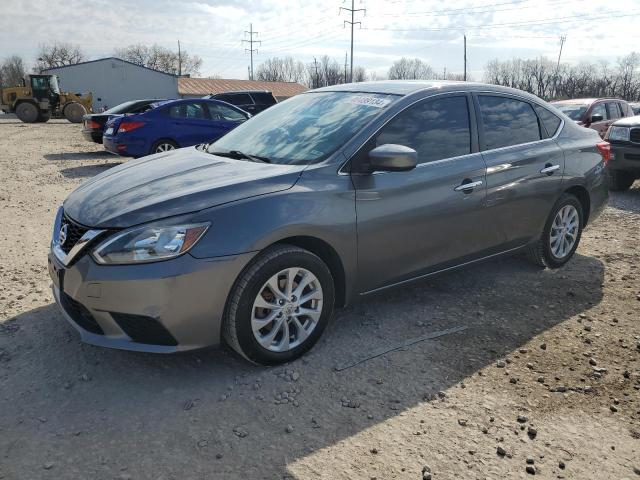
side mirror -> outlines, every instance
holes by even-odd
[[[378,171],[395,172],[412,170],[417,166],[417,152],[413,149],[402,145],[392,144],[384,144],[370,151],[368,156],[371,172]]]
[[[599,114],[593,114],[590,119],[590,123],[592,123],[599,122],[603,120],[603,115]]]

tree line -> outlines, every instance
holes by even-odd
[[[87,56],[79,46],[62,42],[55,42],[51,44],[40,45],[30,70],[25,59],[17,55],[12,55],[0,61],[0,87],[18,86],[28,73],[38,73],[48,69],[81,63],[88,60]],[[199,75],[202,64],[202,59],[183,50],[179,52],[155,44],[151,46],[135,44],[114,50],[113,55],[117,57],[138,65],[173,74],[194,75]]]
[[[582,62],[574,65],[566,63],[557,63],[545,57],[534,59],[526,59],[516,58],[504,61],[496,59],[489,62],[484,69],[484,82],[520,89],[536,95],[544,99],[559,99],[589,97],[615,97],[631,101],[640,99],[640,55],[634,52],[617,59],[612,65],[608,61],[590,62]]]

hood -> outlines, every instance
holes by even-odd
[[[613,123],[614,126],[633,127],[635,127],[640,126],[640,116],[633,116],[629,117],[625,117],[621,119],[617,120]]]
[[[294,185],[306,166],[266,164],[215,156],[192,147],[157,154],[131,161],[103,172],[82,185],[68,196],[63,205],[65,213],[76,222],[92,228],[124,228],[159,219],[193,212],[238,200],[288,189]]]

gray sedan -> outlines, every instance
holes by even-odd
[[[517,90],[481,84],[449,82],[390,81],[341,85],[307,92],[273,106],[213,143],[152,155],[112,168],[82,185],[68,197],[56,215],[48,264],[55,298],[84,341],[100,346],[152,352],[174,352],[216,345],[222,340],[252,362],[272,364],[290,361],[314,346],[336,308],[375,292],[506,253],[523,251],[540,267],[558,268],[569,260],[577,248],[583,228],[601,212],[608,197],[606,169],[610,148],[595,131],[579,127],[545,101]]]

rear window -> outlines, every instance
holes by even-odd
[[[560,125],[561,121],[557,116],[545,108],[534,103],[534,108],[545,130],[547,135],[544,137],[553,137],[556,133]]]
[[[478,97],[484,133],[485,149],[489,150],[537,141],[541,139],[537,116],[530,104],[524,101],[506,97],[488,96],[482,95]]]
[[[272,94],[266,92],[262,93],[251,93],[251,98],[252,96],[256,104],[261,105],[272,105],[276,103],[276,101]]]
[[[249,94],[223,94],[225,95],[216,96],[213,98],[220,100],[230,103],[234,105],[250,105],[254,103]]]

